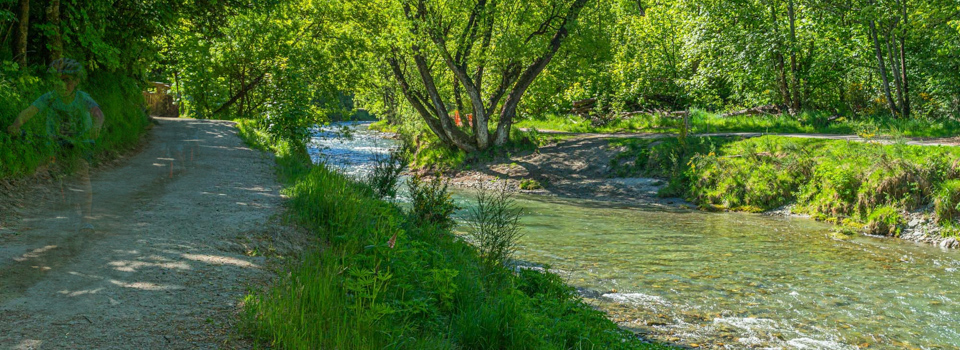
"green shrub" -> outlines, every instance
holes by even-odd
[[[901,233],[902,218],[898,210],[891,206],[883,206],[873,210],[867,218],[867,223],[865,227],[868,233],[876,235],[893,236],[897,236]]]
[[[935,202],[935,212],[937,222],[942,226],[953,226],[960,223],[960,180],[950,180],[942,184],[936,195]]]
[[[400,176],[405,166],[401,151],[395,150],[385,155],[377,155],[374,160],[374,165],[371,172],[362,181],[370,187],[379,198],[392,198],[396,197]]]
[[[504,186],[496,186],[492,188],[482,187],[476,195],[476,205],[470,209],[468,217],[469,224],[472,229],[470,233],[478,249],[481,262],[487,271],[494,271],[503,266],[512,258],[521,235],[519,220],[521,212]]]
[[[519,184],[519,189],[524,190],[536,190],[541,189],[543,188],[542,184],[538,181],[534,179],[522,179]]]
[[[448,183],[439,176],[435,176],[431,180],[425,181],[421,176],[417,175],[410,178],[408,181],[412,203],[412,208],[410,213],[416,223],[426,225],[434,225],[442,229],[448,229],[454,226],[455,222],[451,216],[458,208],[453,202],[448,187]]]
[[[713,152],[695,155],[688,163],[687,177],[691,180],[689,199],[702,203],[707,203],[733,209],[755,211],[775,208],[783,205],[794,199],[794,194],[800,186],[808,180],[811,175],[811,160],[805,157],[796,157],[789,152],[800,147],[791,142],[782,142],[762,138],[735,143],[721,151],[725,153],[719,156]]]
[[[46,139],[43,116],[39,114],[26,123],[21,129],[28,134],[26,138],[10,137],[6,132],[8,126],[12,123],[22,110],[30,106],[33,101],[53,88],[53,78],[45,75],[41,77],[34,75],[29,71],[19,70],[13,62],[0,61],[0,178],[21,177],[32,175],[38,168],[49,163],[56,151]],[[102,132],[93,149],[98,159],[115,157],[138,144],[147,126],[147,119],[143,109],[143,96],[138,82],[121,74],[99,71],[90,74],[90,78],[79,85],[78,89],[87,92],[100,106],[105,118]],[[79,160],[79,154],[65,154],[66,157],[59,157],[56,165],[62,170],[69,170],[75,162]]]

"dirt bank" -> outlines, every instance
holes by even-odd
[[[282,201],[269,156],[244,146],[231,122],[158,118],[161,125],[153,129],[143,150],[117,166],[96,172],[92,177],[96,233],[84,235],[78,231],[79,217],[69,199],[70,189],[80,187],[68,181],[62,194],[58,183],[27,191],[17,218],[5,211],[5,226],[0,232],[0,349],[127,349],[248,348],[252,345],[235,335],[238,304],[245,292],[268,277],[263,254],[296,250],[305,239],[290,230],[267,224],[276,217]]]
[[[496,180],[505,182],[507,188],[528,193],[649,205],[691,205],[678,198],[659,198],[656,193],[666,182],[650,178],[610,178],[610,160],[625,149],[610,146],[610,137],[601,137],[588,135],[560,141],[540,148],[536,151],[514,155],[507,159],[474,165],[468,170],[462,170],[452,175],[451,184],[457,187],[466,188],[477,186],[477,184]],[[524,180],[535,180],[542,185],[542,189],[530,190],[520,190],[520,183]]]

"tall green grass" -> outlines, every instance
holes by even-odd
[[[30,176],[39,168],[49,163],[57,151],[46,138],[43,116],[39,114],[24,125],[22,129],[27,133],[27,138],[13,137],[7,134],[7,129],[22,110],[30,106],[33,101],[53,88],[53,81],[43,73],[39,75],[5,66],[0,82],[0,179]],[[129,77],[107,72],[95,72],[77,88],[89,93],[94,100],[98,102],[105,116],[104,128],[93,150],[101,159],[113,157],[137,145],[147,126],[147,120],[143,110],[143,98],[139,83]],[[66,154],[57,159],[59,167],[63,170],[69,170],[71,163],[75,162],[80,154]]]
[[[249,330],[260,340],[272,346],[291,349],[657,349],[666,347],[642,343],[581,301],[573,289],[565,285],[559,277],[534,271],[514,272],[503,267],[495,272],[504,278],[489,278],[490,269],[484,269],[474,248],[453,235],[442,221],[417,220],[418,214],[404,211],[395,204],[382,200],[370,187],[323,166],[292,166],[286,162],[306,159],[281,150],[278,155],[279,169],[290,168],[296,175],[287,177],[288,210],[291,217],[329,244],[286,267],[290,270],[265,290],[252,293],[244,300]],[[264,142],[270,138],[252,129],[253,123],[241,122],[241,135],[253,144],[277,149]]]

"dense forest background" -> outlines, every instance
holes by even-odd
[[[697,109],[719,113],[754,108],[794,116],[809,110],[849,118],[884,118],[935,121],[960,117],[960,4],[953,0],[776,0],[653,1],[649,0],[426,1],[278,0],[264,1],[3,0],[0,4],[0,86],[0,110],[6,123],[46,88],[45,64],[60,56],[81,60],[88,70],[87,90],[107,103],[108,128],[122,129],[143,126],[132,117],[121,128],[119,116],[136,110],[145,81],[171,82],[183,115],[202,118],[255,118],[269,125],[276,134],[304,138],[307,127],[360,107],[393,121],[415,121],[430,129],[440,142],[469,152],[503,144],[516,121],[570,114],[575,102],[590,99],[591,110],[580,115],[599,123],[636,115]],[[477,119],[474,127],[455,126],[457,114]]]

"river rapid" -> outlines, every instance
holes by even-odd
[[[863,237],[842,240],[834,239],[829,225],[802,218],[787,218],[741,213],[715,213],[659,207],[517,194],[516,202],[524,211],[519,258],[531,266],[547,266],[580,291],[586,301],[604,311],[620,325],[657,340],[700,348],[827,349],[960,349],[960,253],[894,239]],[[397,145],[383,134],[366,130],[366,123],[345,123],[317,130],[311,149],[312,156],[353,176],[363,176],[377,154],[384,154]],[[468,190],[457,190],[454,197],[462,207],[470,207],[474,195]]]

